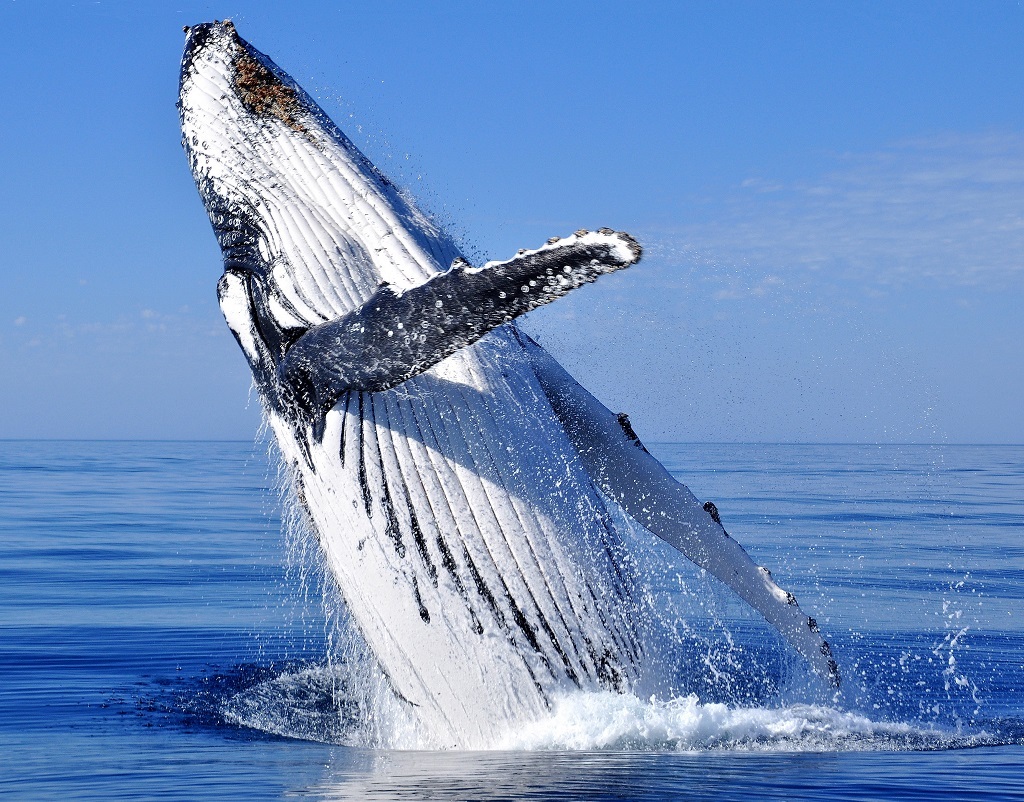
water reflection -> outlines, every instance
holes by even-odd
[[[408,752],[364,753],[359,758],[348,750],[338,763],[327,766],[323,780],[297,794],[323,800],[570,800],[742,800],[809,799],[854,800],[906,798],[926,799],[953,798],[964,800],[980,798],[969,776],[982,763],[990,780],[986,791],[1009,798],[1020,790],[1012,763],[1024,757],[1024,749],[1015,747],[1015,758],[1004,749],[970,753],[940,752],[919,755],[911,764],[898,753],[813,753],[789,754],[725,753],[594,753]]]

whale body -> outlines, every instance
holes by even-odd
[[[636,524],[665,540],[729,587],[767,619],[819,674],[838,685],[838,669],[816,625],[723,528],[713,504],[703,505],[647,452],[623,416],[615,416],[514,325],[515,316],[639,259],[641,250],[629,235],[604,229],[557,238],[505,261],[469,266],[452,240],[367,159],[293,80],[225,21],[188,27],[178,100],[184,148],[225,260],[217,292],[225,319],[247,359],[298,498],[355,622],[396,696],[433,746],[485,747],[502,733],[544,715],[561,693],[632,689],[641,675],[645,648],[626,533]]]

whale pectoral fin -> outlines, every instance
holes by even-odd
[[[393,388],[481,338],[489,331],[606,274],[633,265],[641,256],[640,246],[627,234],[604,229],[597,232],[581,231],[564,239],[553,239],[539,249],[521,252],[506,262],[490,262],[477,269],[458,259],[450,269],[402,291],[385,284],[354,312],[311,328],[287,351],[278,368],[280,382],[296,410],[314,422],[324,416],[344,393],[352,390],[379,391]]]
[[[745,551],[723,528],[713,504],[702,505],[686,486],[676,481],[639,441],[628,422],[612,413],[573,379],[550,355],[521,332],[516,332],[528,354],[536,376],[584,466],[596,485],[640,525],[665,541],[727,585],[760,614],[833,686],[839,686],[839,671],[828,644],[819,633],[816,622],[801,612],[793,595],[776,585],[767,569],[757,566]]]
[[[300,338],[303,329],[285,329],[279,326],[267,309],[266,300],[257,277],[252,271],[226,269],[217,286],[219,304],[229,328],[239,344],[249,364],[256,382],[270,405],[280,410],[282,405],[277,382],[278,366],[290,343]]]
[[[258,325],[258,317],[253,300],[250,284],[251,277],[245,273],[228,270],[222,275],[217,287],[219,304],[229,328],[237,341],[250,365],[254,378],[261,387],[269,389],[273,386],[273,378],[276,372],[276,360]]]

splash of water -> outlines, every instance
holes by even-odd
[[[820,751],[923,750],[971,747],[999,743],[998,737],[984,731],[968,734],[944,728],[885,721],[823,705],[803,704],[775,707],[747,707],[701,702],[696,695],[644,700],[633,694],[576,692],[556,700],[550,715],[514,732],[500,733],[491,743],[468,745],[473,748],[524,751],[553,750],[705,751],[712,750],[795,752]],[[285,737],[355,746],[394,749],[430,748],[411,722],[394,707],[385,716],[379,708],[369,720],[357,697],[344,695],[352,679],[335,665],[290,670],[228,698],[221,713],[232,724]]]
[[[957,748],[1009,742],[1001,729],[994,735],[943,710],[921,709],[916,716],[901,702],[903,686],[926,684],[951,704],[966,694],[981,706],[977,690],[960,658],[967,633],[955,583],[943,602],[944,639],[904,650],[892,665],[869,652],[852,664],[846,695],[825,698],[814,691],[804,666],[787,658],[786,647],[755,619],[746,618],[729,595],[695,568],[674,564],[643,540],[644,533],[633,530],[629,550],[635,573],[644,577],[640,601],[650,661],[676,666],[671,685],[635,688],[633,693],[573,693],[557,699],[548,715],[514,732],[495,732],[492,741],[462,747],[519,750],[844,751]],[[286,737],[383,749],[427,749],[437,747],[416,727],[351,621],[299,503],[290,493],[291,479],[281,471],[290,572],[302,595],[320,601],[326,654],[323,662],[285,669],[221,701],[220,716],[231,724]]]
[[[758,751],[839,751],[885,749],[933,749],[989,743],[992,737],[982,733],[966,737],[936,728],[922,728],[907,724],[871,720],[866,716],[821,705],[799,704],[783,707],[737,707],[719,703],[701,703],[695,694],[661,701],[653,697],[646,701],[630,694],[592,693],[568,695],[557,701],[550,716],[508,736],[501,748],[515,749],[620,750],[668,750],[699,751],[719,749]]]

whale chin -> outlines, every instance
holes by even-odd
[[[297,498],[357,626],[396,696],[432,746],[494,746],[504,732],[544,715],[559,696],[570,691],[633,690],[642,679],[666,679],[673,669],[647,657],[646,595],[639,591],[629,544],[640,527],[664,539],[758,610],[821,675],[838,684],[838,669],[817,627],[726,532],[715,505],[703,505],[647,452],[624,416],[613,415],[515,326],[514,317],[640,259],[641,249],[630,236],[607,229],[577,232],[500,262],[471,267],[453,241],[368,161],[291,78],[223,21],[189,28],[182,66],[179,108],[186,154],[225,259],[218,290],[223,313],[252,370]]]

